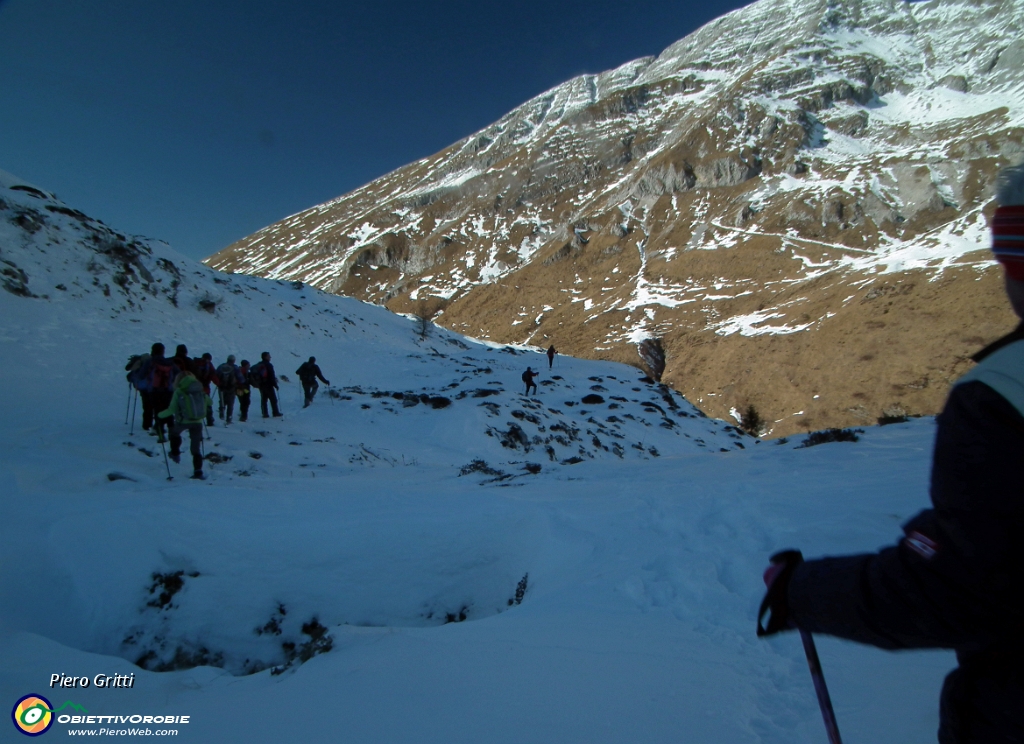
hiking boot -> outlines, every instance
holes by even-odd
[[[232,420],[229,416],[225,421],[225,425],[230,425],[232,422]]]
[[[169,453],[169,457],[176,463],[180,463],[180,452],[173,452],[173,451]]]
[[[239,422],[245,422],[247,421],[247,417],[244,416],[239,419]]]
[[[205,480],[205,476],[202,470],[196,470],[190,478],[198,480]]]

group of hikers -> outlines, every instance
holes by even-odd
[[[277,396],[278,380],[269,352],[262,352],[260,361],[253,365],[244,359],[237,365],[235,355],[228,355],[225,362],[215,367],[210,352],[195,358],[190,357],[186,345],[177,345],[174,357],[165,357],[165,345],[158,342],[153,344],[149,353],[131,357],[126,367],[127,379],[142,401],[142,428],[158,437],[160,444],[169,440],[171,459],[180,463],[182,434],[188,430],[194,472],[191,478],[204,479],[202,450],[203,425],[214,426],[212,391],[216,387],[218,399],[218,416],[227,426],[233,423],[235,401],[239,404],[239,422],[247,421],[253,387],[259,391],[262,418],[282,416]],[[305,407],[310,405],[318,389],[317,378],[329,385],[316,363],[315,357],[311,357],[295,371],[303,385]]]

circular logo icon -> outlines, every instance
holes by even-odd
[[[15,726],[22,733],[29,736],[38,736],[49,730],[54,720],[54,715],[50,701],[40,695],[30,694],[19,699],[12,710],[12,718]]]

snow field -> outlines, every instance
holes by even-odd
[[[178,738],[194,741],[517,742],[821,742],[824,734],[799,642],[792,633],[764,642],[753,635],[763,567],[770,552],[794,545],[813,555],[875,549],[898,538],[899,524],[925,505],[933,422],[925,419],[866,431],[859,442],[806,447],[737,436],[725,423],[698,417],[679,395],[674,409],[630,367],[558,357],[551,373],[533,350],[493,348],[437,330],[420,340],[411,322],[374,307],[287,284],[217,274],[152,243],[139,261],[153,274],[153,294],[138,281],[110,285],[118,265],[94,251],[90,237],[99,227],[50,211],[42,228],[26,234],[0,212],[0,257],[25,271],[33,298],[0,291],[0,349],[6,361],[0,449],[0,701],[36,692],[95,711],[190,715]],[[205,450],[228,459],[207,465],[208,481],[187,481],[188,464],[172,465],[170,482],[156,440],[124,423],[127,390],[122,366],[154,341],[253,360],[269,349],[282,381],[283,419],[261,419],[255,401],[248,423],[213,427]],[[886,653],[823,638],[818,644],[845,740],[893,744],[934,738],[941,677],[954,663],[951,653]],[[507,447],[493,434],[513,424],[531,436],[548,436],[555,424],[579,428],[581,436],[549,459],[542,445]],[[313,354],[341,397],[320,396],[305,410],[292,371]],[[136,674],[132,690],[49,690],[52,675]],[[519,373],[529,364],[543,373],[537,398],[519,396]],[[165,291],[174,272],[158,268],[158,259],[173,261],[181,276],[176,308]],[[19,209],[50,203],[7,188],[0,196]],[[477,458],[504,475],[459,471]],[[437,409],[410,394],[448,397],[450,405]],[[19,741],[21,735],[4,724],[0,741]],[[197,307],[206,296],[217,300],[212,314]],[[581,398],[596,391],[605,401],[584,406]],[[560,464],[583,447],[579,464]]]

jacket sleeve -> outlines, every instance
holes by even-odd
[[[1024,558],[1024,466],[1024,417],[1001,396],[982,382],[970,382],[955,387],[938,421],[931,482],[932,509],[925,510],[904,525],[905,536],[899,544],[876,553],[807,561],[795,570],[787,591],[791,617],[798,627],[890,649],[936,647],[964,650],[983,647],[1017,633],[1024,618]]]
[[[317,377],[323,382],[326,384],[329,384],[322,374],[322,373],[318,365],[315,368],[315,372]]]

